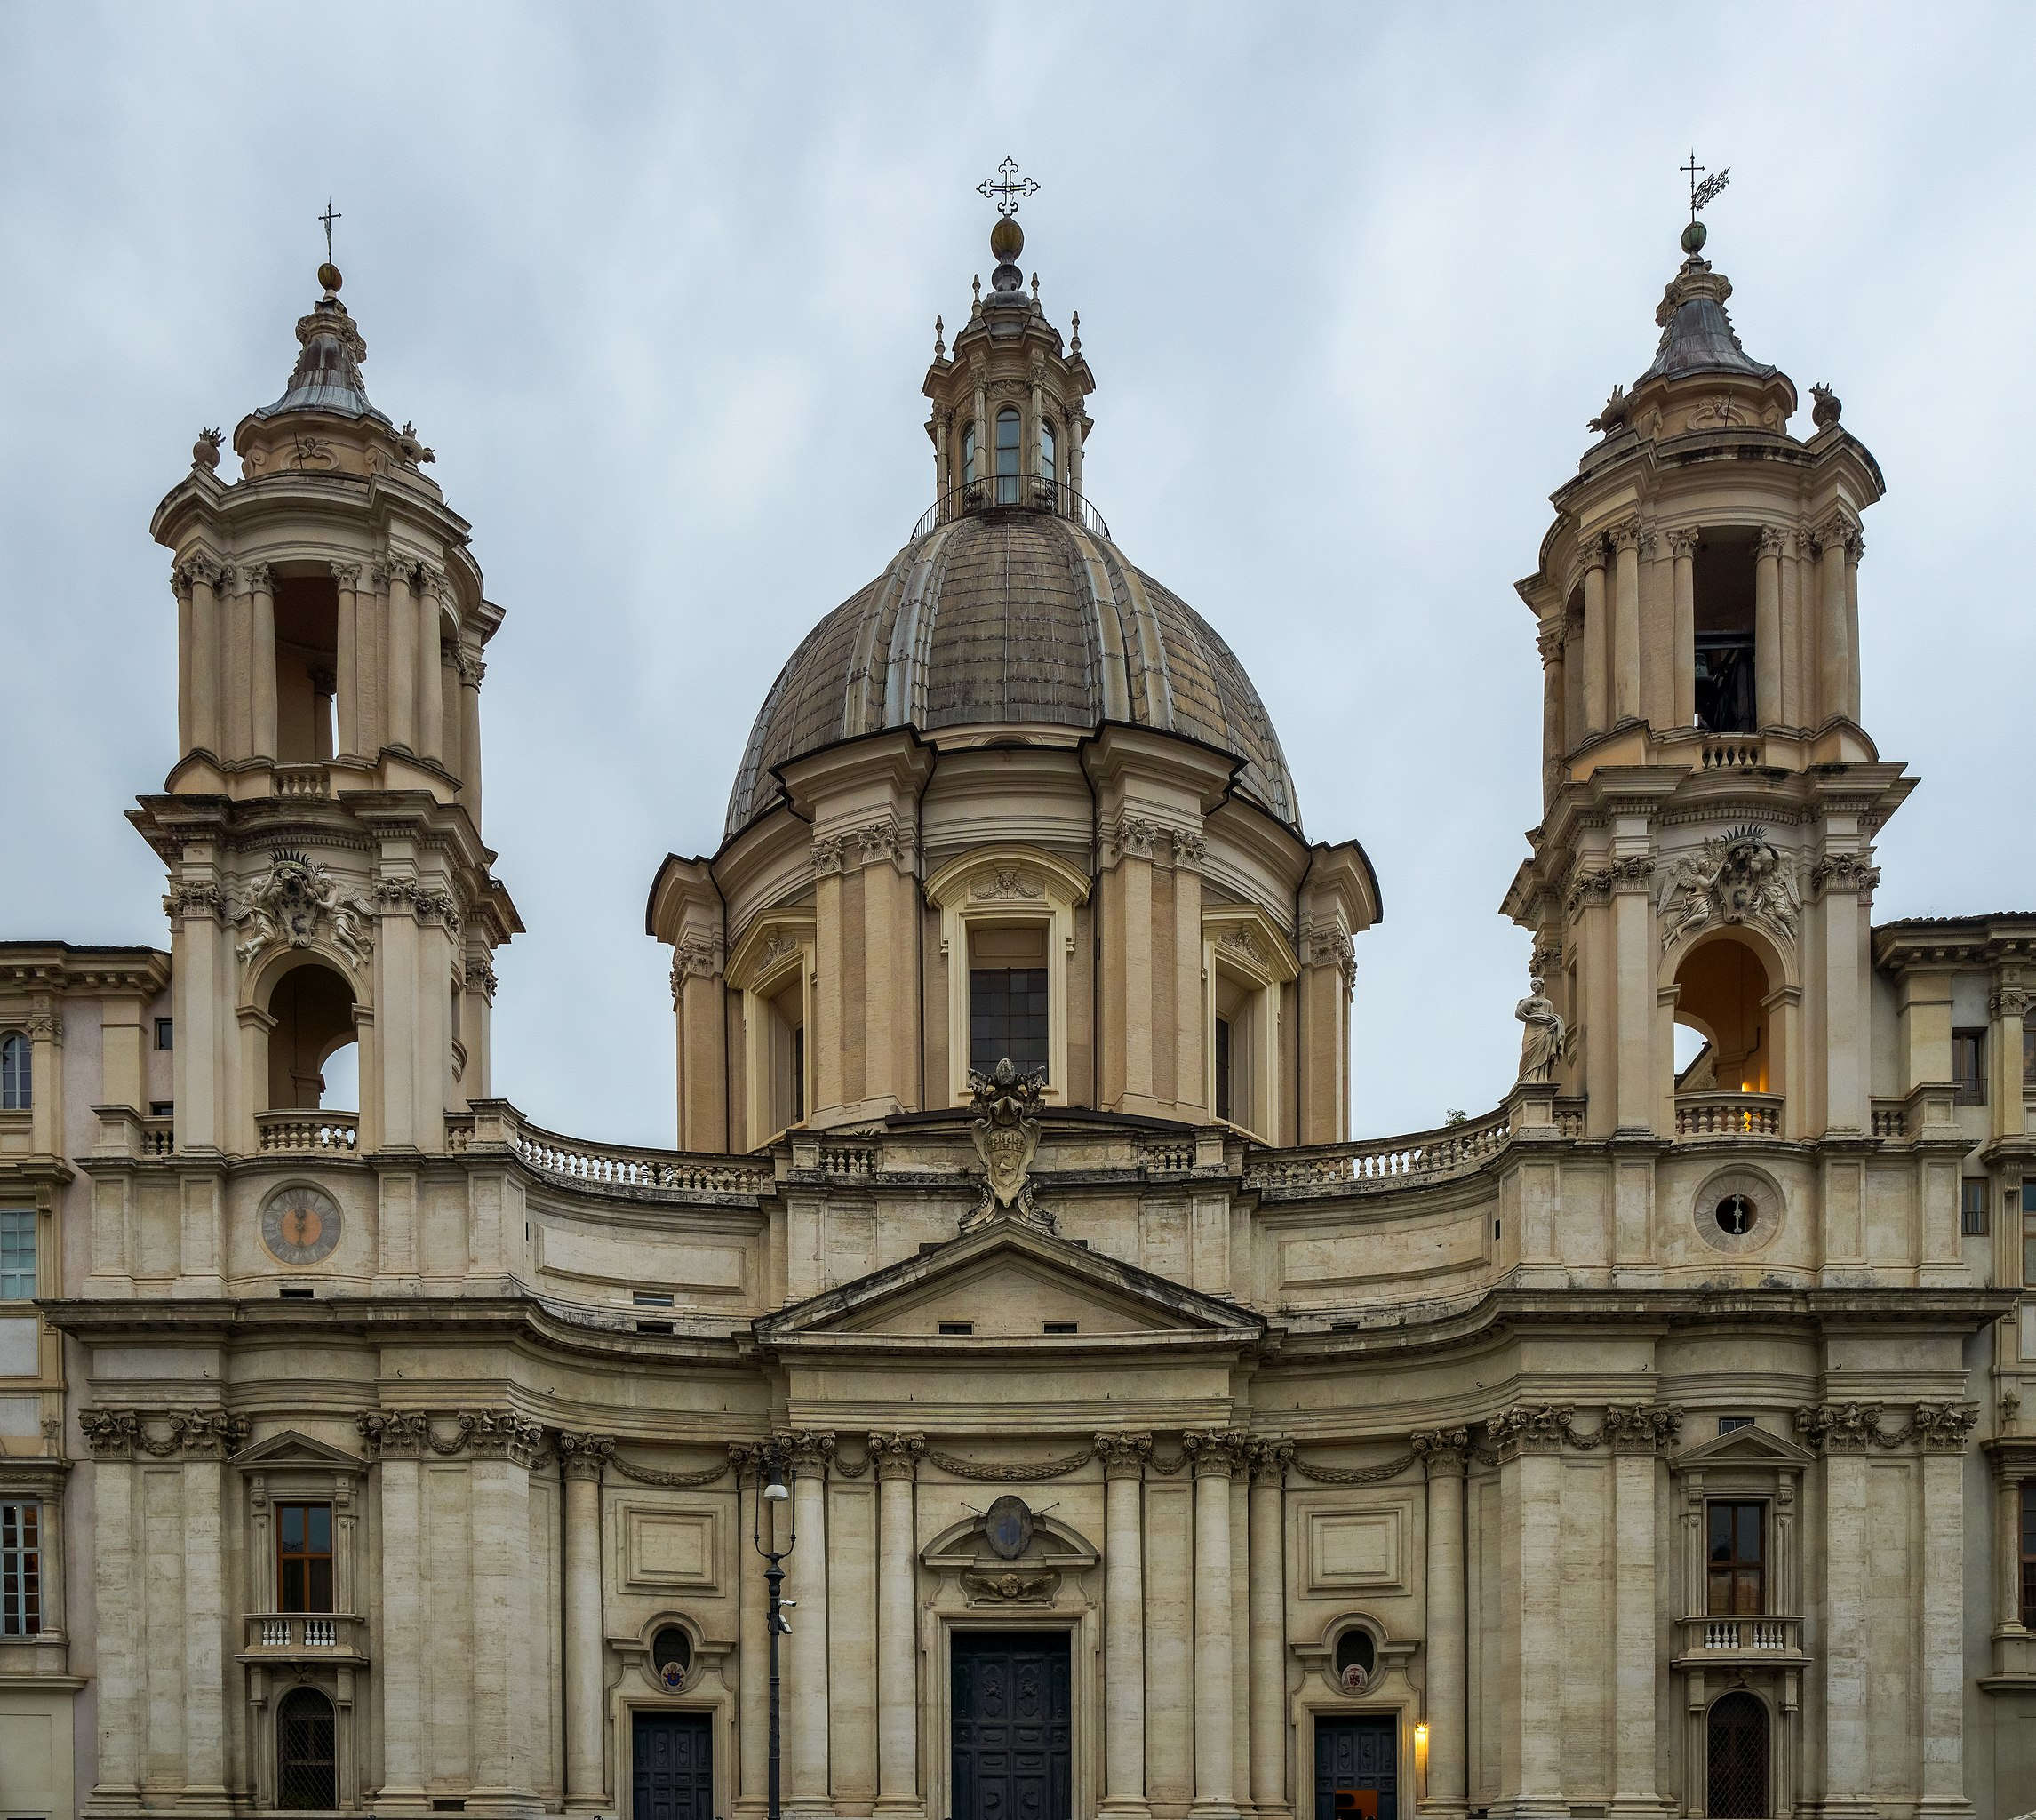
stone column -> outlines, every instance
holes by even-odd
[[[1784,666],[1781,607],[1781,557],[1788,534],[1774,526],[1761,530],[1755,579],[1755,651],[1756,724],[1762,730],[1781,723],[1784,718]]]
[[[1681,1411],[1644,1407],[1608,1409],[1604,1428],[1613,1449],[1614,1500],[1613,1617],[1614,1695],[1612,1812],[1657,1816],[1665,1805],[1654,1788],[1656,1776],[1657,1553],[1656,1500],[1658,1450],[1672,1442],[1681,1421]]]
[[[380,1530],[381,1619],[376,1676],[381,1700],[382,1783],[376,1803],[378,1811],[411,1812],[425,1808],[424,1607],[419,1573],[421,1540],[421,1456],[426,1419],[421,1414],[371,1412],[357,1418],[369,1456],[376,1459]]]
[[[2020,970],[2011,965],[2000,969],[1988,1003],[1991,1027],[1988,1039],[1989,1115],[1994,1138],[2022,1138],[2027,1120],[2024,1076],[2024,1033],[2033,994],[2020,983]]]
[[[252,719],[250,749],[252,755],[273,761],[277,755],[277,684],[273,575],[268,564],[257,564],[248,571],[252,596],[249,694]]]
[[[1651,861],[1642,851],[1615,858],[1611,882],[1617,1054],[1616,1076],[1617,1126],[1619,1130],[1651,1130],[1661,1109],[1653,1060],[1656,1000],[1656,917],[1651,887]]]
[[[557,1437],[564,1486],[565,1565],[563,1666],[566,1720],[566,1800],[569,1811],[593,1811],[602,1807],[606,1788],[605,1746],[602,1489],[603,1468],[615,1446],[612,1437],[563,1433]]]
[[[1502,1672],[1514,1696],[1505,1719],[1500,1779],[1504,1811],[1513,1820],[1567,1820],[1569,1809],[1561,1791],[1562,1699],[1564,1656],[1561,1619],[1561,1478],[1564,1412],[1548,1406],[1514,1406],[1486,1425],[1500,1459]]]
[[[1153,1447],[1150,1434],[1099,1434],[1094,1442],[1106,1474],[1105,1592],[1105,1811],[1131,1819],[1147,1812],[1145,1787],[1145,1674],[1141,1490],[1144,1464]]]
[[[451,590],[446,576],[435,571],[421,570],[416,605],[417,650],[416,662],[418,722],[417,749],[419,755],[440,762],[445,757],[441,603]]]
[[[1700,532],[1686,528],[1669,531],[1666,536],[1672,560],[1673,696],[1675,724],[1685,729],[1693,725],[1696,719],[1695,693],[1694,552]]]
[[[1151,1114],[1156,1110],[1154,1029],[1154,850],[1162,832],[1147,820],[1121,811],[1107,834],[1108,856],[1100,894],[1105,925],[1103,978],[1098,983],[1103,994],[1102,1052],[1095,1058],[1104,1103],[1108,1109]]]
[[[1848,714],[1851,705],[1853,665],[1848,636],[1845,545],[1848,533],[1842,523],[1832,522],[1815,533],[1820,554],[1818,579],[1819,722]]]
[[[1863,669],[1859,631],[1857,569],[1864,548],[1864,538],[1856,528],[1848,528],[1843,540],[1845,616],[1848,663],[1845,711],[1856,723],[1860,720]]]
[[[766,1565],[755,1549],[758,1537],[769,1546],[777,1545],[772,1523],[774,1506],[761,1500],[765,1449],[761,1444],[731,1443],[729,1450],[737,1481],[737,1545],[742,1564],[738,1572],[739,1619],[736,1813],[748,1817],[764,1815],[767,1807],[769,1694]],[[745,1514],[744,1491],[752,1500]]]
[[[224,1638],[227,1607],[224,1594],[222,1507],[223,1460],[236,1434],[245,1434],[245,1422],[220,1416],[186,1432],[182,1478],[185,1802],[226,1803]]]
[[[1283,1479],[1292,1446],[1283,1441],[1254,1442],[1250,1457],[1249,1610],[1250,1706],[1250,1799],[1260,1814],[1289,1811],[1286,1783],[1287,1726],[1285,1705],[1285,1584],[1283,1546]]]
[[[1143,1642],[1145,1666],[1145,1790],[1148,1800],[1183,1809],[1194,1795],[1194,1616],[1192,1593],[1194,1583],[1194,1485],[1192,1479],[1154,1477],[1146,1482],[1143,1496],[1146,1544],[1142,1585],[1146,1626]]]
[[[477,647],[461,646],[455,660],[459,683],[460,723],[459,735],[459,796],[477,830],[481,824],[483,786],[480,703],[481,688],[486,667]]]
[[[419,690],[417,659],[419,643],[418,600],[419,566],[413,559],[399,556],[392,560],[387,620],[387,708],[383,734],[387,743],[415,754],[419,739],[417,711]]]
[[[1639,557],[1641,531],[1638,518],[1630,518],[1619,523],[1612,532],[1616,553],[1613,704],[1615,722],[1640,717],[1641,711],[1641,670],[1640,636]]]
[[[826,1470],[836,1446],[833,1435],[804,1433],[778,1437],[792,1478],[797,1541],[787,1564],[787,1597],[797,1602],[790,1617],[784,1710],[789,1718],[784,1728],[785,1809],[795,1815],[831,1814],[827,1608]]]
[[[389,676],[390,627],[395,563],[385,555],[368,564],[369,593],[356,600],[357,665],[355,677],[357,703],[356,722],[362,755],[372,760],[389,739]]]
[[[1610,724],[1610,686],[1611,640],[1605,596],[1606,549],[1602,535],[1588,538],[1581,553],[1584,568],[1585,720],[1587,736],[1601,732]]]
[[[134,1417],[87,1409],[80,1411],[80,1425],[92,1456],[91,1476],[94,1527],[91,1566],[96,1600],[97,1780],[90,1799],[90,1810],[138,1809],[145,1728],[143,1722],[142,1599],[136,1553],[136,1474],[132,1460]]]
[[[1169,835],[1172,865],[1174,972],[1171,982],[1159,981],[1159,989],[1169,992],[1174,1002],[1175,1047],[1174,1089],[1175,1115],[1184,1120],[1205,1122],[1214,1119],[1214,1082],[1210,1074],[1206,999],[1203,991],[1202,871],[1206,859],[1206,838],[1202,833],[1176,829]]]
[[[227,671],[220,591],[225,572],[218,563],[200,556],[188,561],[180,571],[190,593],[192,650],[191,674],[192,749],[202,749],[220,756],[224,738],[220,710],[223,680]]]
[[[543,1432],[508,1411],[489,1411],[475,1418],[460,1417],[469,1455],[469,1496],[475,1535],[490,1539],[490,1545],[475,1549],[471,1570],[474,1654],[472,1717],[473,1788],[467,1798],[467,1812],[523,1812],[533,1808],[533,1688],[527,1669],[533,1619],[530,1550],[530,1468]]]
[[[915,1473],[925,1443],[919,1436],[872,1434],[868,1446],[877,1471],[879,1570],[877,1656],[878,1740],[878,1792],[874,1811],[881,1815],[921,1815],[925,1810],[918,1791]]]
[[[195,748],[195,682],[196,653],[194,619],[192,564],[181,562],[173,567],[172,579],[172,593],[178,603],[177,644],[178,655],[177,748],[180,758]]]
[[[1425,1718],[1430,1727],[1428,1790],[1423,1813],[1459,1817],[1467,1812],[1466,1597],[1464,1530],[1464,1503],[1469,1440],[1466,1429],[1416,1433],[1411,1441],[1427,1473],[1426,1530]]]
[[[363,747],[360,727],[361,677],[360,645],[361,636],[358,587],[362,566],[356,562],[333,562],[329,565],[337,590],[337,654],[336,659],[334,735],[336,754],[348,756],[360,755]]]
[[[1920,1406],[1914,1412],[1915,1425],[1922,1430],[1922,1570],[1920,1588],[1922,1794],[1918,1814],[1971,1812],[1965,1797],[1962,1754],[1964,1523],[1963,1476],[1965,1445],[1976,1412],[1952,1405]]]
[[[1545,805],[1551,802],[1562,778],[1568,745],[1564,712],[1565,670],[1564,666],[1565,611],[1559,605],[1539,629],[1536,643],[1544,670],[1543,729],[1544,763],[1543,771]]]
[[[1240,1432],[1226,1430],[1185,1434],[1183,1443],[1192,1460],[1194,1483],[1194,1796],[1191,1813],[1212,1817],[1237,1815],[1233,1784],[1232,1688],[1232,1608],[1230,1583],[1230,1479],[1242,1457],[1245,1438]]]
[[[1866,1453],[1871,1419],[1827,1409],[1798,1413],[1799,1426],[1807,1414],[1821,1428],[1824,1458],[1824,1621],[1825,1813],[1871,1815],[1867,1693],[1868,1605],[1871,1598]]]
[[[228,565],[220,570],[220,705],[218,717],[219,756],[242,760],[251,754],[252,745],[252,580],[255,566]],[[266,579],[268,572],[263,566],[260,571]]]
[[[1993,1463],[1992,1488],[1994,1501],[1994,1560],[1996,1568],[1994,1632],[2011,1632],[2019,1637],[2026,1632],[2022,1621],[2020,1592],[2020,1530],[2022,1483],[2005,1457],[1997,1456]]]

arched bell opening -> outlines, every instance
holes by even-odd
[[[267,1042],[267,1109],[275,1110],[358,1109],[359,1084],[355,999],[352,986],[337,970],[322,962],[309,961],[281,975],[271,989],[266,1008],[270,1020]],[[338,1093],[350,1087],[352,1098],[342,1101]]]
[[[1782,1135],[1782,1099],[1786,1091],[1785,1022],[1777,988],[1778,968],[1745,933],[1729,930],[1704,938],[1685,954],[1674,972],[1674,1088],[1677,1134],[1685,1137],[1729,1134]]]

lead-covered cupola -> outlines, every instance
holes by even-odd
[[[651,891],[649,929],[674,946],[683,1145],[754,1150],[798,1126],[833,1127],[966,1105],[970,1074],[1004,1060],[1044,1073],[1047,1105],[1202,1125],[1224,1121],[1267,1141],[1329,1141],[1347,1130],[1347,1033],[1353,938],[1378,915],[1377,882],[1356,844],[1310,845],[1273,721],[1242,666],[1210,623],[1124,555],[1082,488],[1093,377],[1073,316],[1065,341],[1018,264],[1025,237],[1010,211],[1028,189],[1006,161],[991,244],[996,265],[950,349],[941,321],[922,385],[935,459],[933,500],[886,570],[814,625],[770,686],[738,766],[721,849],[710,859],[667,859]]]

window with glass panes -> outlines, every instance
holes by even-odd
[[[2025,1181],[2021,1189],[2021,1203],[2023,1231],[2023,1281],[2025,1287],[2036,1288],[2036,1181]]]
[[[2036,1481],[2027,1481],[2021,1486],[2020,1563],[2020,1601],[2021,1621],[2025,1628],[2036,1628]]]
[[[1020,470],[1021,427],[1019,414],[1016,410],[1007,409],[999,412],[995,425],[995,471],[997,478],[996,503],[1002,505],[1017,504],[1019,496],[1018,477]]]
[[[333,1611],[332,1509],[329,1503],[279,1502],[275,1506],[277,1545],[277,1609],[282,1612],[327,1613]]]
[[[1985,1177],[1968,1177],[1961,1179],[1960,1233],[1967,1236],[1984,1235],[1989,1232],[1989,1198],[1992,1185]]]
[[[36,1294],[36,1212],[33,1208],[0,1208],[0,1302],[33,1299]]]
[[[42,1601],[41,1593],[42,1543],[39,1505],[34,1502],[0,1502],[0,1636],[34,1636],[41,1634]]]
[[[28,1038],[20,1031],[0,1034],[0,1110],[28,1110],[32,1105],[32,1050]]]
[[[970,975],[970,1066],[979,1073],[989,1074],[1002,1058],[1009,1058],[1022,1076],[1047,1067],[1049,1033],[1049,974],[1045,967],[973,967]]]
[[[1983,1103],[1985,1098],[1984,1068],[1985,1030],[1978,1028],[1953,1030],[1952,1050],[1953,1081],[1956,1085],[1956,1099],[1962,1103]]]
[[[1713,1615],[1759,1615],[1764,1611],[1764,1505],[1761,1503],[1713,1501],[1707,1505],[1707,1613]]]

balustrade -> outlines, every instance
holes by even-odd
[[[1779,1616],[1743,1616],[1728,1617],[1701,1616],[1681,1619],[1683,1656],[1800,1656],[1802,1652],[1802,1618]]]
[[[245,1618],[245,1657],[254,1659],[364,1659],[365,1620],[349,1614],[298,1614],[253,1613]]]
[[[1389,1188],[1472,1170],[1506,1147],[1512,1138],[1508,1115],[1503,1109],[1480,1118],[1420,1133],[1375,1140],[1314,1147],[1297,1153],[1258,1153],[1247,1163],[1247,1185],[1276,1192],[1321,1187]]]
[[[331,794],[330,768],[324,763],[277,764],[273,770],[275,794],[280,797],[297,799],[324,799]]]
[[[1675,1130],[1678,1138],[1778,1138],[1782,1132],[1784,1099],[1776,1094],[1726,1093],[1685,1093],[1676,1096]]]
[[[357,1153],[359,1114],[353,1112],[321,1111],[267,1111],[256,1114],[259,1151],[262,1153],[333,1153],[351,1155]]]

